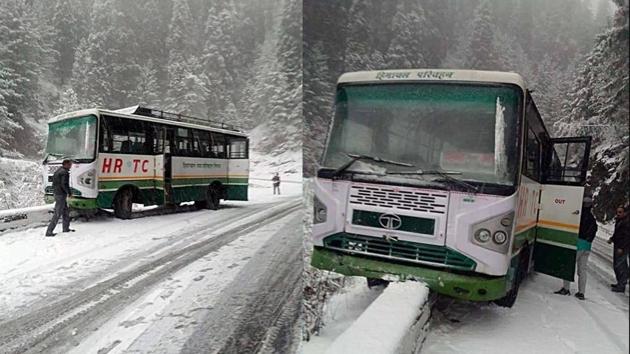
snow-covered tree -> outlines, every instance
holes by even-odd
[[[71,78],[74,60],[75,51],[78,44],[78,31],[77,24],[78,20],[71,0],[56,0],[54,3],[53,14],[51,18],[51,22],[53,46],[55,53],[54,65],[57,77],[60,83],[60,86],[64,86],[67,81]]]
[[[424,45],[430,36],[426,34],[433,31],[425,16],[424,11],[420,5],[410,0],[398,1],[394,17],[391,31],[396,34],[391,42],[387,51],[386,60],[388,67],[393,68],[421,68],[427,66],[424,56]]]
[[[57,108],[53,114],[57,115],[74,111],[78,110],[83,108],[79,103],[77,96],[73,89],[69,87],[61,93],[57,107]]]
[[[160,99],[159,90],[160,90],[157,79],[157,71],[154,66],[153,61],[149,59],[148,63],[140,68],[140,75],[138,81],[138,85],[134,96],[137,100],[138,104],[154,108],[160,108]]]
[[[173,11],[167,39],[167,45],[169,49],[167,97],[166,101],[167,109],[179,113],[204,116],[206,112],[205,102],[207,91],[205,84],[205,79],[199,62],[196,57],[193,35],[193,20],[187,0],[174,0]]]

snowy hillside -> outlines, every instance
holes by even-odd
[[[43,204],[42,191],[41,163],[32,161],[11,159],[0,157],[0,210],[18,208],[39,205]]]

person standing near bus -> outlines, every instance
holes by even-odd
[[[72,166],[72,160],[64,159],[62,165],[54,174],[52,178],[52,184],[55,202],[54,213],[49,225],[45,236],[50,237],[57,235],[53,232],[61,216],[62,219],[62,232],[73,232],[76,230],[70,229],[69,209],[67,203],[67,198],[72,195],[69,185],[69,172]]]
[[[586,299],[584,295],[585,291],[587,275],[588,260],[590,253],[592,244],[597,232],[597,223],[592,213],[592,199],[589,197],[584,197],[581,213],[580,226],[578,236],[576,256],[576,260],[578,280],[578,291],[575,295],[575,297],[581,300]],[[568,280],[564,280],[563,287],[559,290],[555,292],[555,294],[566,295],[570,295],[570,283]]]
[[[617,284],[611,284],[611,291],[624,293],[628,280],[629,267],[628,258],[630,254],[630,213],[628,212],[630,206],[618,207],[616,212],[614,233],[607,243],[613,243],[613,265]]]
[[[273,189],[273,194],[276,195],[276,194],[280,195],[280,178],[278,173],[274,173],[276,174],[272,177]]]

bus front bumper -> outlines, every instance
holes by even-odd
[[[83,198],[74,196],[67,199],[68,206],[73,209],[90,210],[99,208],[97,204],[97,199],[89,198]],[[55,202],[54,196],[46,193],[45,198],[45,202],[49,204]]]
[[[336,272],[348,276],[359,276],[389,280],[395,279],[400,281],[413,280],[424,281],[432,291],[455,298],[472,301],[491,301],[504,297],[508,290],[508,283],[505,276],[495,277],[488,277],[472,274],[468,275],[458,274],[417,265],[411,265],[388,262],[378,259],[336,252],[320,247],[314,247],[311,263],[315,268]]]

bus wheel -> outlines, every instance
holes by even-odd
[[[124,219],[130,219],[132,215],[133,195],[133,191],[129,188],[125,188],[118,192],[114,201],[114,213],[117,218]]]
[[[494,301],[495,304],[501,307],[505,307],[510,308],[513,306],[516,301],[519,289],[520,283],[518,280],[515,283],[513,288],[502,298],[495,300]]]
[[[208,188],[206,195],[206,204],[208,209],[212,210],[216,210],[219,208],[220,200],[220,193],[218,189],[212,186]]]

